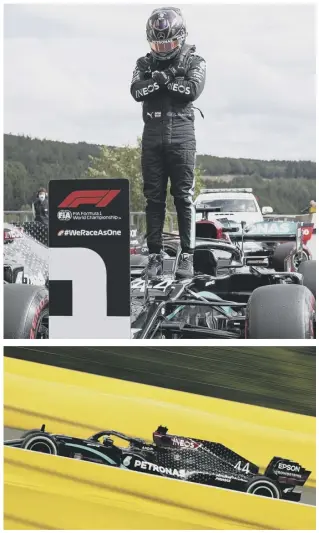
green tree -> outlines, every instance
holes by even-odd
[[[88,170],[88,176],[92,177],[125,178],[129,179],[130,185],[130,199],[131,211],[145,211],[145,201],[143,193],[143,182],[141,166],[141,139],[139,138],[136,146],[126,146],[115,148],[110,148],[105,146],[101,147],[100,154],[95,157],[90,157],[90,162]],[[199,193],[199,189],[203,186],[203,182],[200,168],[195,168],[195,196]],[[170,212],[175,212],[175,208],[172,196],[168,186],[167,197],[167,210]]]
[[[4,191],[5,205],[10,202],[10,209],[14,210],[18,210],[23,203],[27,203],[28,193],[28,175],[27,171],[25,167],[22,163],[13,161],[5,161],[4,166]]]
[[[145,206],[143,192],[143,185],[141,169],[141,139],[138,139],[136,147],[126,146],[115,148],[110,148],[106,146],[102,146],[99,155],[95,157],[90,156],[89,159],[88,177],[94,177],[121,178],[125,178],[129,179],[130,185],[130,206],[132,211],[145,211]]]

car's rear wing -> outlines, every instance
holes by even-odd
[[[285,459],[281,457],[273,457],[273,458],[268,465],[265,472],[265,476],[274,479],[280,483],[295,486],[303,486],[309,477],[312,471],[307,470],[298,463],[289,459]]]
[[[233,242],[246,242],[248,241],[274,243],[285,242],[295,242],[296,251],[298,252],[302,251],[303,239],[303,232],[304,222],[273,222],[260,222],[247,227],[240,231],[233,233],[231,238]],[[309,223],[305,223],[305,227],[309,230]],[[226,227],[224,231],[227,231]]]

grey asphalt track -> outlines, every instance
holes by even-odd
[[[301,503],[307,504],[313,506],[317,505],[316,504],[316,488],[306,487],[303,490],[302,498],[301,499]],[[17,429],[4,427],[4,440],[8,440],[12,439],[19,438],[22,432]]]

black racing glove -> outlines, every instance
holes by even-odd
[[[174,66],[170,66],[169,68],[163,71],[153,71],[152,76],[153,80],[157,82],[160,86],[164,86],[171,82],[177,77],[184,77],[185,75],[185,70],[183,67],[179,67],[179,65],[176,69]]]
[[[185,70],[184,68],[179,66],[176,69],[174,66],[170,66],[166,71],[171,78],[170,81],[177,77],[184,77],[185,75]]]
[[[160,86],[164,86],[171,82],[176,78],[174,77],[184,77],[185,75],[185,70],[183,67],[179,67],[175,68],[174,66],[170,66],[169,68],[163,71],[155,71],[152,73],[152,77]]]
[[[172,78],[167,71],[154,71],[152,74],[152,76],[153,80],[157,82],[159,86],[163,86],[167,85],[171,80],[172,82]]]

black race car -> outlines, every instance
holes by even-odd
[[[306,222],[292,221],[277,221],[267,220],[246,226],[236,225],[227,219],[208,219],[208,215],[213,210],[208,208],[201,208],[196,211],[203,218],[196,222],[196,250],[209,249],[214,254],[217,269],[222,268],[225,275],[225,266],[259,266],[272,269],[278,272],[297,271],[303,261],[312,260],[312,254],[307,245],[312,236],[314,224]],[[140,248],[134,249],[134,253],[131,257],[131,280],[135,279],[143,275],[148,259],[148,251],[146,241]],[[180,251],[180,243],[178,234],[163,233],[163,239],[164,251],[167,257],[178,259]],[[215,271],[211,262],[207,261],[202,265],[195,264],[195,271],[213,275]],[[237,262],[232,264],[234,258]],[[224,248],[223,244],[229,245]]]
[[[48,286],[48,266],[49,252],[45,242],[43,242],[47,233],[47,227],[40,223],[35,222],[31,223],[25,223],[21,226],[16,226],[8,223],[4,223],[4,282],[7,283],[29,284],[41,286]]]
[[[270,339],[315,338],[316,261],[302,260],[297,270],[296,260],[303,253],[302,224],[296,223],[277,226],[272,223],[255,224],[250,227],[230,225],[226,220],[215,223],[208,220],[209,209],[201,208],[203,219],[196,223],[196,247],[194,253],[194,266],[195,276],[189,280],[177,279],[176,272],[180,253],[179,236],[164,234],[164,247],[166,254],[163,260],[163,275],[156,279],[147,279],[146,272],[141,271],[142,264],[136,266],[139,276],[132,276],[131,288],[132,300],[132,332],[134,338],[249,338]],[[248,245],[256,247],[253,252]]]
[[[48,338],[49,303],[48,288],[49,277],[48,268],[49,250],[45,243],[47,236],[47,227],[40,223],[30,222],[24,224],[20,227],[7,223],[4,224],[4,337],[21,339],[26,338]]]
[[[234,490],[267,497],[299,502],[302,494],[296,489],[303,486],[311,473],[295,461],[279,457],[273,457],[263,475],[259,471],[259,467],[222,444],[204,440],[168,434],[168,427],[159,426],[153,434],[153,442],[148,442],[142,439],[129,436],[113,430],[107,430],[96,433],[87,439],[83,439],[57,434],[48,433],[43,425],[40,430],[32,430],[25,433],[21,438],[5,441],[4,445],[101,464],[139,472]],[[127,442],[126,447],[114,442],[114,439]]]
[[[197,234],[194,261],[195,276],[190,280],[177,280],[176,271],[181,251],[178,235],[165,235],[165,257],[163,263],[163,274],[160,279],[147,280],[143,266],[131,267],[132,278],[131,289],[131,321],[133,338],[198,338],[315,339],[315,329],[316,261],[302,261],[296,272],[295,256],[302,250],[301,228],[298,224],[293,232],[287,233],[267,234],[267,240],[277,243],[276,251],[265,256],[264,248],[258,256],[252,256],[243,250],[243,245],[252,242],[264,243],[266,235],[237,228],[212,224],[204,218],[197,223]],[[23,269],[22,278],[28,282],[19,283],[12,281],[6,283],[4,289],[4,338],[48,338],[49,297],[47,287],[48,249],[30,237],[25,237],[7,244],[4,249],[15,250],[15,255],[5,254],[5,265],[12,279],[14,270]],[[35,273],[41,274],[41,281],[35,281],[25,272],[30,263]],[[132,258],[142,259],[147,262],[147,256],[132,254]],[[269,263],[277,256],[277,268]],[[26,259],[21,255],[26,248]],[[207,210],[203,209],[203,216],[207,215]]]
[[[243,227],[243,231],[239,230],[235,233],[230,234],[233,241],[239,245],[242,240],[242,232],[244,235],[242,246],[246,264],[258,264],[263,266],[272,268],[278,272],[287,270],[296,271],[302,262],[312,259],[312,254],[307,245],[312,236],[313,232],[314,224],[307,222],[303,222],[291,220],[266,220]]]
[[[160,280],[152,280],[147,283],[142,279],[133,281],[132,306],[132,338],[144,339],[229,338],[278,339],[312,339],[316,338],[315,299],[313,293],[304,284],[305,276],[300,273],[282,273],[270,272],[266,269],[250,266],[247,271],[219,277],[199,275],[190,280],[177,281],[168,277]],[[303,270],[311,279],[315,274],[315,262],[309,261],[302,264]]]

